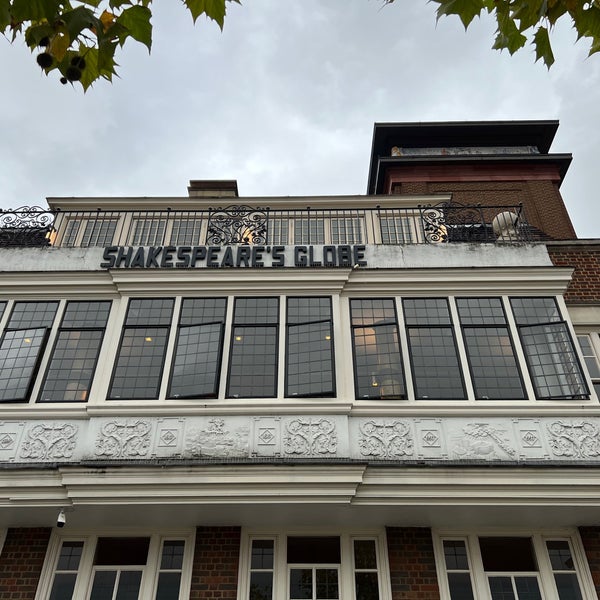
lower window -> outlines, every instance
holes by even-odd
[[[582,552],[578,551],[577,540],[570,536],[534,534],[530,535],[500,536],[472,535],[462,536],[443,536],[438,539],[436,548],[438,566],[444,573],[440,581],[441,589],[447,591],[444,595],[452,600],[473,600],[477,598],[497,600],[582,600],[587,597],[584,584],[585,562]]]
[[[387,569],[382,566],[384,550],[383,541],[377,536],[331,535],[278,535],[251,536],[245,540],[243,559],[246,565],[247,578],[241,598],[247,600],[388,600],[389,592],[380,573],[387,573]]]
[[[45,600],[147,600],[182,600],[189,596],[189,580],[191,572],[192,535],[142,535],[129,537],[113,536],[55,537],[50,545],[43,576],[37,598]]]

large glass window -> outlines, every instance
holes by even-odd
[[[395,304],[393,299],[350,299],[356,399],[397,399],[406,398],[406,394],[402,364]]]
[[[504,310],[500,298],[460,298],[456,300],[473,383],[476,399],[523,399],[525,395]]]
[[[481,595],[496,600],[541,600],[545,598],[563,600],[582,600],[581,571],[577,565],[572,548],[573,540],[569,538],[555,538],[537,534],[517,536],[485,536],[469,535],[459,539],[453,538],[442,539],[439,548],[438,560],[442,564],[446,577],[443,587],[447,587],[450,600],[473,600]],[[474,591],[475,585],[480,586],[480,595]]]
[[[111,306],[111,301],[90,302],[84,301],[68,301],[39,397],[40,402],[87,401],[102,342]]]
[[[413,243],[415,237],[413,233],[413,224],[411,219],[407,217],[395,216],[381,216],[379,220],[380,224],[381,240],[383,244],[406,244]]]
[[[356,600],[380,600],[389,598],[389,590],[383,591],[380,576],[385,569],[381,564],[380,556],[382,540],[377,536],[328,535],[287,535],[283,534],[274,539],[263,535],[250,540],[243,548],[242,560],[247,569],[247,580],[241,583],[241,589],[246,590],[242,597],[247,600],[341,600],[347,597]]]
[[[259,298],[239,298],[235,299],[231,343],[227,396],[235,398],[275,397],[277,392],[277,371],[279,304],[279,299],[271,297]]]
[[[177,246],[185,245],[188,246],[194,246],[200,243],[202,224],[202,220],[191,216],[187,218],[179,218],[171,220],[171,227],[170,244]]]
[[[589,396],[589,391],[585,382],[567,325],[561,315],[555,298],[526,298],[511,298],[511,304],[537,397],[543,399],[580,398]]]
[[[287,298],[287,313],[286,396],[333,396],[335,391],[333,360],[333,332],[331,308],[331,299],[327,297],[308,297],[304,298]]]
[[[600,340],[597,333],[591,334],[578,334],[577,338],[583,357],[594,387],[596,391],[596,395],[600,398],[600,364],[595,347],[595,343],[600,343]]]
[[[15,302],[13,309],[0,343],[0,401],[25,401],[31,391],[36,373],[58,306],[58,302]]]
[[[82,220],[74,219],[67,221],[64,234],[62,240],[62,246],[79,246],[83,247],[98,246],[107,246],[112,244],[114,239],[115,233],[119,220],[106,218],[101,215],[97,218],[91,218]]]
[[[466,399],[466,394],[447,298],[435,298],[433,299],[404,299],[403,303],[416,399]]]
[[[172,369],[169,397],[174,398],[205,397],[217,397],[227,302],[226,298],[185,298],[182,302],[176,346]]]
[[[173,299],[131,299],[129,305],[115,366],[108,399],[154,399],[158,397],[174,303]]]
[[[294,219],[294,244],[325,244],[325,223],[323,217],[313,217],[315,218],[308,219],[298,218]]]
[[[331,235],[331,243],[336,245],[343,244],[358,244],[362,243],[363,236],[362,231],[362,219],[357,217],[341,217],[333,218],[330,219]]]
[[[46,600],[143,600],[147,598],[154,600],[183,600],[189,594],[189,556],[186,562],[186,555],[191,551],[189,538],[149,536],[129,537],[88,536],[84,538],[58,540],[57,554],[52,563],[44,566],[49,573],[47,587],[40,597]],[[149,594],[141,597],[142,588]]]

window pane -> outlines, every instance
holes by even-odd
[[[456,302],[462,325],[506,325],[506,319],[504,313],[502,302],[500,298],[458,298]]]
[[[515,600],[511,577],[489,577],[489,583],[492,600]]]
[[[131,299],[129,305],[125,324],[128,326],[169,326],[171,323],[174,301],[171,297],[164,299]]]
[[[375,540],[354,540],[354,553],[355,569],[377,569],[377,558]]]
[[[227,393],[228,397],[272,397],[276,396],[277,372],[277,350],[279,307],[278,298],[236,298],[234,309],[234,325],[232,334],[228,388]]]
[[[344,218],[332,218],[330,223],[331,229],[331,243],[336,245],[345,244],[358,244],[362,243],[362,234],[361,219],[358,217],[348,217]]]
[[[164,541],[163,546],[160,569],[163,570],[168,569],[172,570],[177,569],[182,569],[185,545],[185,541],[176,540],[171,541]]]
[[[227,298],[185,298],[182,302],[180,317],[180,325],[184,326],[206,324],[208,324],[225,321],[225,317],[227,302]]]
[[[77,573],[57,573],[54,578],[49,600],[72,600],[74,588],[76,583]]]
[[[463,332],[476,398],[481,399],[523,399],[525,395],[509,332],[507,327],[464,327]]]
[[[586,383],[581,372],[574,348],[565,323],[555,323],[551,324],[527,326],[520,329],[524,348],[537,396],[541,398],[565,398],[587,396],[588,392]]]
[[[252,572],[250,579],[250,587],[249,600],[272,600],[273,576],[272,572]]]
[[[294,244],[325,244],[324,227],[324,221],[322,217],[314,217],[310,219],[294,219]]]
[[[405,217],[381,217],[380,219],[381,239],[383,244],[397,244],[412,243],[413,238],[410,219]]]
[[[447,299],[443,298],[423,299],[404,299],[403,304],[406,325],[451,325],[451,318]]]
[[[472,600],[474,599],[470,575],[469,573],[448,573],[448,581],[451,600]]]
[[[159,575],[156,595],[155,600],[179,600],[179,595],[181,579],[181,573],[177,572],[178,573],[160,573]]]
[[[558,594],[560,600],[583,600],[576,573],[555,573],[554,576]]]
[[[136,538],[110,537],[99,537],[97,543],[94,564],[101,566],[142,565],[146,565],[150,539],[146,537]]]
[[[589,335],[578,335],[577,338],[579,344],[589,373],[591,378],[595,379],[600,378],[600,367]]]
[[[142,575],[141,571],[124,571],[120,573],[117,595],[116,596],[116,600],[137,600],[139,595],[141,579]]]
[[[38,329],[28,329],[17,331],[6,331],[0,347],[0,400],[26,400],[33,375],[45,343],[48,329],[44,328]]]
[[[222,344],[223,324],[211,324],[180,328],[174,359],[171,384],[169,394],[170,398],[206,396],[216,397]]]
[[[453,331],[449,328],[420,327],[408,329],[409,344],[415,387],[415,392],[417,399],[464,399],[466,395],[462,379],[461,368],[455,343]]]
[[[351,311],[356,391],[356,398],[383,399],[400,399],[406,397],[395,308],[393,299],[365,300],[352,300],[350,301]]]
[[[7,304],[7,302],[1,301],[0,302],[0,320],[2,317]]]
[[[202,221],[192,217],[185,219],[175,219],[172,221],[171,244],[178,246],[184,245],[193,246],[199,244],[201,231]]]
[[[443,543],[446,568],[449,570],[468,570],[469,568],[466,546],[465,542],[461,540],[445,540]]]
[[[153,399],[158,397],[164,359],[168,336],[168,328],[161,328],[147,327],[125,329],[116,362],[111,389],[109,395],[109,399]]]
[[[116,581],[117,571],[96,571],[90,596],[90,600],[112,600],[113,596],[114,586]]]
[[[93,302],[75,301],[77,302],[68,302],[65,311],[61,325],[61,328],[81,329],[88,328],[103,328],[106,326],[111,306],[111,301]]]
[[[537,577],[530,576],[526,577],[520,576],[515,578],[515,583],[519,600],[541,600],[541,594],[539,588]]]
[[[527,537],[480,537],[479,541],[484,570],[490,572],[530,572],[537,571],[537,567],[531,538]]]
[[[118,220],[114,219],[102,219],[97,221],[88,221],[86,224],[83,237],[82,236],[81,246],[85,247],[90,246],[107,246],[112,244]]]
[[[553,570],[574,570],[574,564],[570,549],[569,544],[566,540],[551,540],[546,542],[548,553]]]
[[[83,542],[63,542],[60,553],[59,559],[57,565],[57,570],[62,571],[68,570],[72,571],[76,571],[78,570],[83,548]]]
[[[318,600],[325,599],[339,599],[338,573],[337,569],[316,569],[316,597]]]
[[[88,331],[61,331],[58,335],[40,396],[38,401],[87,401],[94,371],[96,366],[104,333],[103,331],[92,330]]]
[[[333,370],[333,352],[331,312],[330,298],[289,298],[287,316],[288,323],[287,340],[287,373],[286,396],[303,396],[332,395],[334,391]]]
[[[355,578],[356,600],[379,600],[378,580],[378,576],[376,572],[359,572],[355,574]]]
[[[290,569],[290,600],[297,600],[312,599],[312,569]]]
[[[304,563],[321,564],[327,563],[332,564],[339,564],[341,559],[339,537],[335,536],[329,537],[301,537],[289,536],[287,542],[287,562],[300,564]]]
[[[254,569],[272,569],[274,562],[274,544],[272,540],[254,540],[252,543],[251,568]]]
[[[146,219],[136,219],[133,223],[133,237],[131,245],[148,246],[154,246],[163,245],[166,225],[166,220],[162,219],[155,219],[150,218]]]
[[[562,320],[555,298],[550,297],[546,298],[511,298],[511,304],[517,325],[524,325],[540,323],[557,322]]]
[[[58,302],[15,302],[11,316],[7,325],[7,329],[43,328],[41,327],[49,328],[52,326],[58,307]]]

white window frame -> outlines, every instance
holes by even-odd
[[[538,570],[535,574],[538,579],[542,600],[559,600],[554,581],[554,575],[546,547],[546,542],[552,540],[563,540],[569,543],[583,600],[597,600],[595,589],[588,563],[579,533],[575,530],[495,530],[432,530],[435,561],[441,600],[451,600],[448,582],[443,544],[444,541],[460,540],[465,542],[473,591],[474,600],[492,600],[488,582],[488,576],[496,573],[488,573],[484,571],[478,539],[482,537],[531,537]],[[502,575],[514,576],[514,572],[507,572]],[[528,571],[522,575],[531,575]]]
[[[93,576],[97,569],[93,563],[98,538],[107,537],[148,537],[150,541],[146,566],[141,566],[142,576],[139,596],[140,600],[153,600],[157,590],[158,576],[160,569],[162,542],[172,540],[183,540],[185,544],[179,596],[179,600],[186,600],[190,594],[195,538],[195,531],[190,529],[180,530],[170,530],[149,532],[145,530],[103,530],[95,532],[79,532],[73,531],[65,532],[54,529],[50,539],[36,595],[34,600],[48,600],[51,590],[62,545],[65,541],[83,542],[83,548],[72,599],[87,599],[91,590]],[[118,566],[119,571],[127,567]]]
[[[322,536],[327,537],[334,536],[340,538],[341,560],[340,565],[321,564],[308,564],[305,568],[337,568],[339,573],[339,600],[355,600],[355,585],[354,540],[374,540],[377,554],[377,569],[380,600],[392,600],[389,572],[386,535],[384,530],[332,530],[328,529],[310,530],[251,530],[243,529],[240,551],[237,600],[249,600],[251,556],[252,542],[256,540],[274,540],[273,600],[286,600],[289,596],[289,578],[290,566],[286,561],[287,538],[296,536],[317,537]],[[303,566],[293,563],[294,568]]]

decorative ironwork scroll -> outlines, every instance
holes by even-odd
[[[46,246],[51,243],[46,234],[51,231],[55,218],[53,213],[38,206],[24,206],[16,209],[8,209],[4,211],[0,211],[0,247],[21,246]]]
[[[483,242],[496,240],[491,225],[486,222],[484,212],[480,205],[465,205],[454,202],[444,202],[430,207],[421,207],[421,216],[425,238],[428,243],[463,242]]]
[[[207,243],[217,245],[250,244],[265,244],[267,234],[267,215],[265,211],[242,205],[232,205],[221,209],[210,212],[208,223]]]

